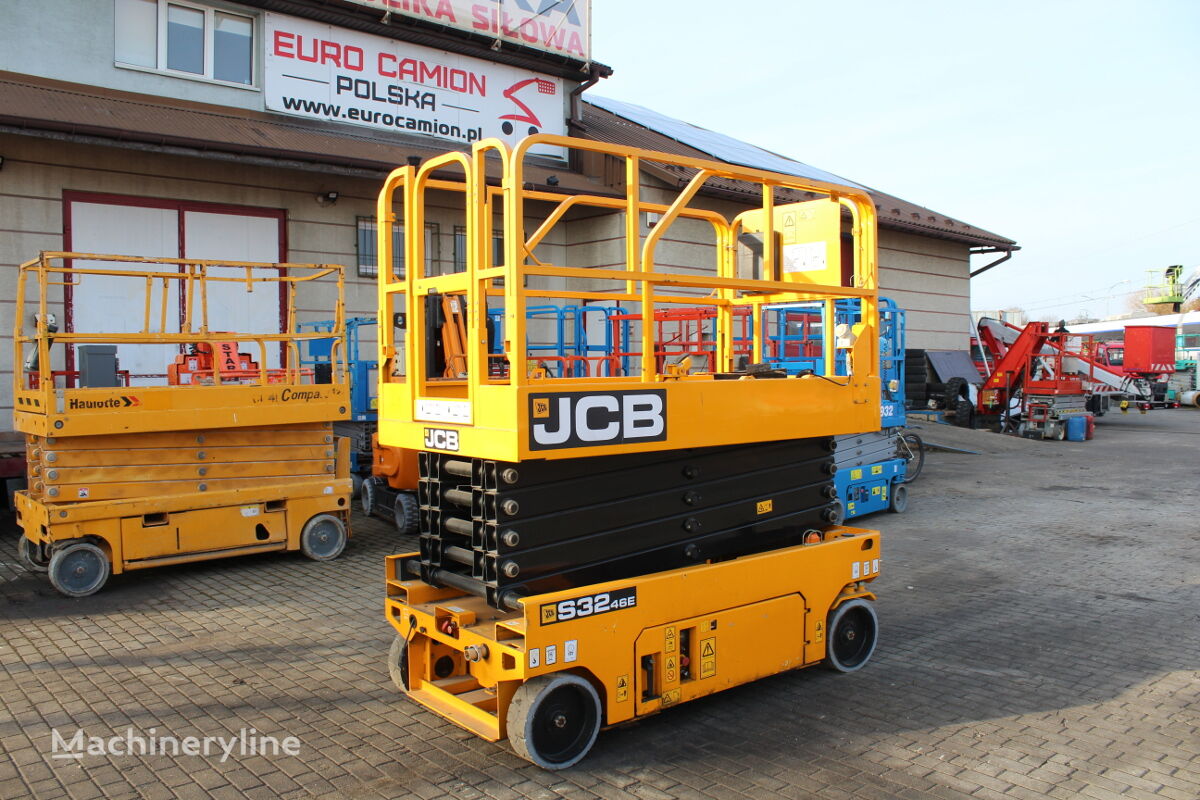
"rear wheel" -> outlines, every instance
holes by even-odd
[[[22,535],[19,539],[17,547],[18,558],[23,565],[32,572],[47,573],[50,559],[45,557],[40,545],[29,540],[26,536]]]
[[[862,668],[870,658],[876,646],[878,623],[874,609],[869,601],[860,598],[848,601],[839,606],[830,614],[827,627],[827,654],[824,664],[831,669],[844,673],[854,672]]]
[[[908,503],[908,491],[906,486],[902,483],[898,483],[892,487],[889,502],[889,511],[896,513],[902,513],[907,509]]]
[[[578,763],[592,747],[600,730],[602,716],[599,697],[595,689],[586,679],[570,673],[534,677],[518,688],[509,706],[506,718],[508,737],[514,750],[518,755],[547,770],[563,769]]]
[[[89,542],[76,542],[55,550],[48,564],[48,577],[53,587],[62,594],[69,597],[82,597],[90,595],[102,588],[111,572],[111,567],[108,557],[101,548]]]
[[[360,505],[362,513],[367,516],[372,516],[377,500],[377,487],[374,478],[367,478],[363,483],[360,496]]]
[[[401,535],[416,535],[419,527],[419,505],[415,494],[408,492],[399,492],[396,496],[393,512],[396,526]]]
[[[347,539],[346,527],[338,517],[328,514],[320,514],[313,517],[305,524],[300,537],[300,549],[305,556],[316,561],[329,561],[337,558],[343,552]]]

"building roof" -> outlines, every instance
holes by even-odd
[[[0,71],[0,131],[56,134],[216,157],[269,159],[281,166],[336,168],[373,175],[406,163],[411,156],[423,160],[451,149],[451,144],[389,131],[131,93]],[[738,152],[708,152],[589,102],[583,102],[581,126],[573,132],[592,139],[701,158],[749,161],[747,154],[771,159],[777,170],[842,183],[844,179],[737,141]],[[869,188],[876,205],[881,226],[1001,250],[1017,249],[1014,241]],[[526,173],[529,180],[543,185],[549,175],[557,176],[561,190],[605,191],[593,181],[558,164],[531,159]],[[751,187],[733,180],[712,180],[706,188],[751,200]],[[689,169],[645,164],[647,169],[667,181],[686,182],[692,176]],[[803,193],[781,190],[781,201],[808,199]]]
[[[1012,250],[1018,249],[1014,240],[985,230],[800,162],[631,104],[589,96],[584,106],[583,120],[586,135],[590,138],[701,158],[709,157],[773,171],[863,188],[874,198],[881,227],[963,242],[978,247]],[[677,180],[687,180],[692,175],[690,171],[678,170]],[[726,186],[730,191],[737,191],[737,186]],[[741,192],[749,194],[748,185]]]

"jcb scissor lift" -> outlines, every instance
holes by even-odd
[[[349,398],[344,354],[335,354],[327,383],[316,383],[313,372],[300,367],[298,342],[328,333],[294,333],[297,290],[321,278],[336,286],[336,333],[343,325],[342,266],[205,261],[49,252],[21,266],[18,280],[14,363],[28,367],[16,370],[14,424],[27,437],[28,489],[16,495],[21,559],[34,571],[47,572],[53,586],[68,597],[98,592],[112,573],[245,554],[298,549],[316,561],[337,558],[346,543],[350,488],[348,450],[333,434],[332,421],[348,417]],[[94,287],[129,304],[112,312],[103,330],[57,330],[48,309],[54,287],[70,287],[81,295]],[[227,332],[210,329],[209,319],[231,288],[253,294],[253,301],[285,305],[285,332]],[[116,364],[122,356],[154,371],[135,375]],[[36,315],[30,315],[27,293],[36,299]],[[30,317],[36,321],[32,336],[23,331]],[[68,351],[80,368],[65,369]]]
[[[380,320],[388,320],[380,335],[379,439],[384,446],[419,451],[420,552],[388,557],[386,616],[398,633],[388,658],[393,680],[417,702],[489,740],[509,739],[517,753],[548,769],[566,768],[585,756],[601,729],[774,673],[823,662],[843,672],[861,668],[874,650],[876,625],[869,585],[881,568],[878,533],[833,525],[833,436],[876,428],[880,418],[875,215],[871,199],[859,190],[743,167],[571,138],[539,135],[510,148],[494,139],[393,172],[379,197]],[[545,304],[617,306],[630,312],[631,356],[617,369],[547,371],[535,355],[546,337],[526,311]],[[789,374],[766,363],[772,305],[815,301],[822,315],[824,370]],[[418,267],[396,274],[390,231],[403,222],[405,265],[425,265],[423,230],[449,206],[460,208],[468,256],[464,273],[432,276]],[[699,306],[715,319],[712,359],[659,359],[654,321],[660,309]],[[609,178],[602,192],[576,194],[533,184],[525,162],[531,145],[559,147]],[[448,353],[443,340],[448,307],[464,321],[459,350]],[[836,325],[835,303],[847,297],[862,303],[858,322]],[[758,204],[731,217],[705,187]],[[707,232],[711,245],[679,249],[671,241],[679,230]],[[502,344],[489,343],[489,314],[503,316]],[[849,246],[854,278],[842,283],[842,248]],[[658,190],[643,186],[646,170],[669,177]],[[757,260],[740,247],[746,237],[760,243]]]

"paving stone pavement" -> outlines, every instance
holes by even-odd
[[[864,519],[884,532],[882,576],[875,584],[883,634],[873,662],[854,676],[809,669],[762,680],[602,734],[590,756],[575,769],[549,774],[519,759],[503,744],[486,743],[398,696],[388,679],[384,658],[392,633],[382,616],[382,555],[408,549],[387,523],[356,517],[353,543],[339,561],[321,565],[293,555],[271,555],[156,569],[117,577],[92,599],[68,600],[14,562],[11,523],[3,525],[0,589],[0,798],[436,798],[593,798],[639,800],[678,798],[1059,798],[1196,800],[1200,795],[1200,568],[1200,412],[1184,410],[1103,419],[1092,443],[1031,442],[931,425],[920,431],[934,441],[986,451],[980,455],[932,453],[906,513]],[[52,731],[109,737],[134,734],[230,737],[251,728],[263,736],[299,738],[299,756],[111,756],[52,759]]]

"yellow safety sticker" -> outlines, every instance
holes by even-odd
[[[851,502],[847,504],[847,512],[851,512],[855,511],[856,505],[855,503]]]
[[[679,702],[681,691],[678,687],[677,688],[663,692],[661,700],[661,705],[665,707],[673,705]]]
[[[678,678],[678,661],[677,656],[672,655],[667,657],[665,661],[665,665],[664,682],[669,683],[675,683]]]
[[[672,653],[676,651],[676,642],[677,644],[676,629],[674,626],[669,626],[665,628],[664,637],[664,651],[668,653]]]
[[[880,487],[876,486],[872,488],[872,494],[875,495],[879,495],[880,493]]]
[[[622,702],[628,700],[629,692],[629,674],[618,676],[616,683],[616,702]]]
[[[757,514],[762,515],[773,511],[773,500],[759,501],[756,506]]]
[[[883,470],[883,465],[873,465],[871,468],[871,475],[878,475],[882,474]]]
[[[814,641],[819,642],[823,641],[824,637],[824,622],[819,620],[815,622],[814,631]]]
[[[700,641],[700,658],[701,662],[700,675],[701,679],[712,677],[716,675],[716,637],[710,637]]]
[[[861,469],[855,469],[851,471],[851,479],[854,480],[861,479],[863,474]]]

